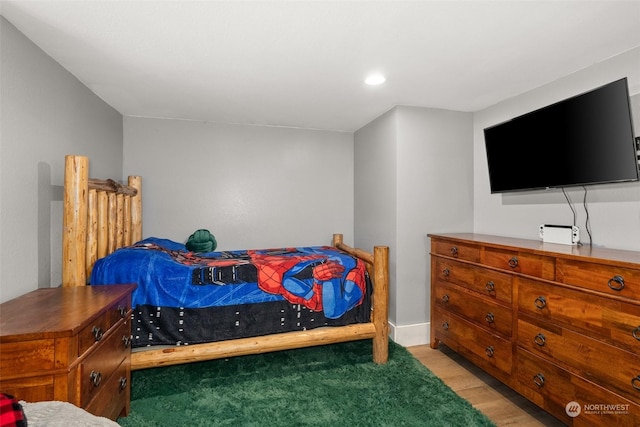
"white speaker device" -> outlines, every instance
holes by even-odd
[[[543,224],[539,226],[539,234],[544,243],[553,243],[571,245],[576,245],[580,242],[579,229],[577,226]]]

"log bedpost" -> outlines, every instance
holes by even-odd
[[[65,159],[64,194],[62,262],[63,262],[62,286],[65,287],[86,285],[86,266],[84,261],[86,256],[88,209],[88,158],[83,156],[75,156],[67,155]]]
[[[332,241],[333,246],[343,250],[359,258],[365,262],[367,270],[373,281],[373,309],[371,321],[375,327],[375,335],[373,339],[373,359],[375,363],[382,364],[388,362],[388,341],[389,327],[388,322],[389,278],[389,246],[375,246],[373,254],[364,251],[356,248],[352,248],[344,244],[342,234],[334,234]]]
[[[131,205],[130,209],[131,215],[131,243],[135,243],[142,240],[142,199],[141,190],[142,184],[140,176],[128,176],[128,185],[136,189],[137,190],[137,194],[131,198]]]
[[[373,359],[375,363],[382,364],[388,362],[388,341],[389,327],[388,322],[389,266],[389,246],[374,246],[374,265],[373,318],[372,320],[376,329],[376,335],[373,340]]]

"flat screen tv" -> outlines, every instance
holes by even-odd
[[[623,78],[590,91],[564,100],[485,129],[484,133],[491,191],[495,193],[554,188],[640,180],[629,98],[627,79]]]

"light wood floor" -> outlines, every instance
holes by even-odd
[[[460,396],[468,401],[476,408],[482,412],[498,426],[538,427],[542,426],[549,427],[564,426],[564,424],[506,386],[469,362],[442,344],[438,350],[431,349],[428,345],[407,347],[411,353],[446,384]]]

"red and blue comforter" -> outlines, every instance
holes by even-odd
[[[138,287],[133,295],[133,306],[149,305],[163,307],[201,308],[286,300],[294,304],[301,304],[313,311],[323,312],[324,316],[330,319],[336,319],[362,302],[366,291],[366,270],[363,262],[333,247],[325,246],[297,247],[255,250],[240,250],[204,253],[189,252],[184,245],[167,239],[149,238],[130,246],[122,248],[95,263],[90,281],[93,286],[120,283],[136,283]]]

